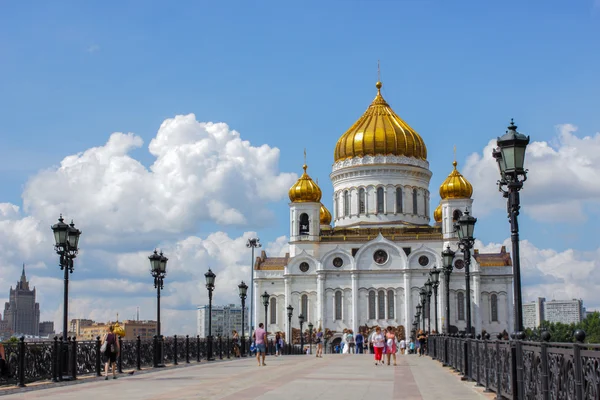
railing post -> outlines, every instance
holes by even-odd
[[[231,343],[229,335],[228,334],[226,341],[227,355],[227,359],[230,359],[230,355]]]
[[[173,361],[173,365],[178,365],[178,342],[177,335],[174,335],[174,350]]]
[[[139,334],[136,338],[136,364],[137,370],[141,370],[141,337]]]
[[[102,375],[101,366],[101,353],[100,349],[101,347],[101,343],[100,336],[97,336],[96,339],[95,343],[96,355],[95,365],[96,371],[96,376],[99,376],[98,377]]]
[[[55,336],[53,340],[52,362],[52,382],[58,382],[58,338]],[[98,349],[97,347],[97,351],[98,353]]]
[[[524,399],[524,392],[523,365],[522,346],[522,342],[520,338],[515,336],[514,344],[511,348],[513,371],[516,375],[516,380],[514,375],[512,381],[514,386],[513,389],[514,399]]]
[[[158,335],[154,335],[153,338],[154,343],[153,360],[153,367],[156,368],[158,367],[159,359],[158,355],[159,353],[159,348],[158,350],[159,344],[159,342]]]
[[[485,384],[485,388],[484,392],[487,393],[491,392],[490,387],[490,378],[489,374],[490,366],[490,360],[488,356],[489,355],[488,348],[488,337],[489,333],[484,336],[484,364]]]
[[[573,344],[573,359],[574,365],[575,370],[574,372],[575,378],[576,400],[583,400],[583,370],[581,360],[581,346],[583,345],[586,335],[584,331],[579,329],[574,332],[574,336],[577,341],[578,342]]]
[[[25,338],[23,335],[19,340],[18,346],[19,350],[18,355],[18,382],[17,387],[25,387],[25,353],[26,349],[25,342]]]
[[[123,344],[122,337],[118,335],[117,334],[119,347],[118,358],[118,373],[123,373],[122,366],[122,360],[123,348]]]
[[[218,336],[219,340],[219,359],[221,360],[223,359],[222,344],[222,336],[220,335]]]
[[[476,361],[474,365],[475,365],[475,377],[476,385],[474,386],[479,386],[479,387],[483,386],[480,382],[480,377],[481,379],[480,372],[481,358],[479,352],[479,340],[476,340],[474,344],[475,344],[475,357]]]
[[[198,334],[196,339],[197,351],[197,362],[200,363],[201,361],[200,343],[200,338]]]
[[[541,380],[542,400],[549,400],[549,378],[548,369],[547,342],[550,337],[549,332],[545,336],[543,331],[542,336],[542,341],[540,347],[541,376]]]
[[[64,352],[64,341],[62,335],[59,339],[59,343],[58,364],[58,379],[59,381],[63,381],[64,371],[64,359],[65,361]]]
[[[189,335],[186,335],[186,344],[185,342],[186,350],[186,363],[188,364],[190,363],[190,359],[189,342]]]
[[[71,346],[71,376],[73,380],[77,380],[77,344],[76,337],[74,336],[72,337]]]
[[[500,338],[496,343],[496,372],[497,378],[496,399],[498,400],[502,400],[503,396],[501,395],[502,375],[502,366],[500,360],[501,360],[500,353]]]

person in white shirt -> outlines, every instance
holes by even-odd
[[[399,344],[401,355],[405,355],[406,343],[405,339],[402,339]]]

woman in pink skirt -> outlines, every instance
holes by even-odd
[[[396,341],[395,335],[393,331],[393,328],[391,326],[387,328],[386,339],[386,347],[387,365],[390,365],[390,360],[391,356],[393,356],[394,364],[395,367],[397,365],[396,360],[396,354],[397,350]]]

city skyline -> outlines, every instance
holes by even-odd
[[[214,304],[240,303],[236,287],[242,279],[250,284],[250,251],[244,246],[249,237],[259,237],[268,256],[284,256],[288,238],[288,189],[299,178],[305,154],[311,178],[319,180],[325,206],[332,210],[332,187],[329,181],[335,141],[370,104],[380,59],[384,98],[424,139],[433,176],[430,183],[431,204],[439,204],[438,188],[457,160],[459,170],[474,185],[477,249],[489,253],[510,245],[505,202],[495,186],[498,175],[490,152],[496,137],[503,134],[512,116],[520,131],[532,137],[525,162],[530,174],[521,195],[523,206],[520,218],[524,302],[541,297],[562,299],[581,298],[590,309],[599,309],[600,249],[596,241],[600,187],[594,179],[600,174],[600,118],[596,111],[600,57],[598,3],[591,0],[568,5],[557,2],[483,4],[468,2],[450,7],[442,2],[382,4],[375,7],[359,2],[341,9],[332,5],[303,9],[290,5],[237,6],[234,13],[219,5],[147,6],[142,9],[126,3],[115,13],[90,4],[29,7],[11,3],[0,17],[0,31],[7,39],[0,73],[8,77],[0,104],[0,251],[0,300],[5,301],[9,286],[18,279],[24,261],[42,307],[40,319],[62,327],[62,280],[50,227],[62,213],[83,231],[70,285],[69,317],[109,320],[117,313],[132,316],[140,306],[141,319],[156,319],[156,299],[147,257],[157,247],[170,258],[162,300],[164,334],[196,332],[196,306],[208,303],[203,273],[210,267],[216,274]],[[396,28],[398,15],[410,16],[402,28]],[[204,24],[196,24],[190,15],[204,15]],[[177,321],[188,321],[177,331],[172,328]],[[367,29],[347,29],[359,23]]]

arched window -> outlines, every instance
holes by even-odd
[[[276,319],[277,311],[277,301],[275,297],[272,297],[270,300],[270,324],[275,324],[277,323]]]
[[[394,308],[395,303],[394,298],[394,294],[393,290],[388,290],[387,294],[388,300],[388,319],[392,319],[395,318],[395,306]]]
[[[418,215],[418,203],[417,199],[418,199],[417,189],[415,188],[413,191],[412,195],[413,197],[413,214]]]
[[[495,322],[499,321],[498,320],[498,302],[497,295],[492,293],[490,301],[491,305],[491,320]]]
[[[344,192],[344,216],[349,216],[350,214],[350,198],[349,191],[347,190],[345,191]]]
[[[378,319],[385,319],[385,292],[381,289],[378,293]]]
[[[457,308],[458,320],[463,321],[465,320],[465,297],[463,292],[458,292],[457,295]]]
[[[377,213],[384,213],[384,189],[381,187],[380,186],[377,190]]]
[[[308,296],[305,294],[301,296],[301,312],[305,319],[306,320],[308,320],[309,317],[307,313],[308,311]]]
[[[342,318],[342,292],[338,290],[335,294],[335,320],[341,320]]]
[[[360,188],[359,191],[359,212],[360,214],[364,214],[365,212],[365,190],[364,188]]]
[[[376,308],[375,295],[375,291],[370,291],[368,297],[368,318],[371,320],[376,319]]]
[[[397,188],[396,189],[396,211],[397,213],[401,213],[403,212],[402,199],[402,189],[403,188],[399,187]]]
[[[303,212],[300,216],[299,221],[299,234],[302,235],[308,235],[309,233],[309,218],[307,214]]]

